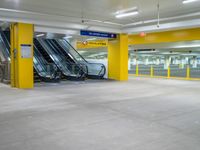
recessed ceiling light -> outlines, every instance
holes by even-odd
[[[183,0],[183,4],[184,4],[195,2],[200,0]]]
[[[117,13],[116,18],[121,18],[133,16],[138,15],[140,13],[137,11],[133,11],[135,12],[130,12],[118,14]]]

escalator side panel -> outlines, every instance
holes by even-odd
[[[46,39],[36,39],[45,50],[57,66],[62,72],[66,79],[73,80],[84,80],[85,78],[84,72],[80,69],[78,65],[74,64],[70,64],[66,58],[60,50],[59,48],[54,45],[51,41],[52,40]]]
[[[39,59],[38,56],[34,51],[34,59],[38,59],[37,65],[34,61],[34,80],[36,81],[40,81],[38,80],[43,79],[48,80],[45,78],[51,78],[53,77],[46,76],[44,72],[45,72],[43,67],[43,70],[38,69],[40,66],[40,68],[45,65],[43,64],[42,63],[41,59],[45,59],[41,57]],[[10,62],[10,31],[1,31],[0,34],[0,48],[1,46],[5,46],[2,48],[2,52],[3,50],[5,54],[6,52],[7,54],[8,59],[6,60]],[[1,38],[2,39],[2,43],[1,40]],[[5,44],[3,45],[1,43]],[[44,63],[44,60],[43,62]]]
[[[104,76],[106,72],[106,67],[102,64],[94,63],[90,63],[85,60],[73,47],[70,43],[65,40],[56,40],[56,41],[64,50],[68,55],[73,56],[74,59],[80,63],[86,65],[88,70],[88,77],[94,79],[100,79],[104,78]]]

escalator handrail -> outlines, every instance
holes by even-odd
[[[59,39],[53,39],[52,40],[53,44],[54,42],[54,40],[56,40],[55,41],[64,51],[64,52],[68,54],[62,44],[59,44],[61,43],[57,40]],[[75,58],[74,56],[70,54],[69,56],[75,63],[79,63]],[[82,59],[83,59],[83,58],[82,57]],[[85,61],[85,60],[84,59],[84,61]]]
[[[104,64],[102,67],[102,68],[99,73],[100,74],[98,75],[103,77],[104,76],[106,72],[106,68]],[[103,74],[101,76],[101,72],[103,69]]]
[[[92,64],[96,65],[94,64],[99,65],[103,66],[102,67],[102,68],[99,73],[98,75],[100,76],[102,70],[104,70],[102,77],[103,76],[104,76],[106,72],[106,68],[104,64],[100,63],[91,63],[86,60],[85,59],[82,55],[80,55],[77,51],[67,40],[63,39],[63,41],[64,41],[77,53],[85,62],[85,63],[93,65]],[[65,50],[64,47],[63,49]],[[56,41],[58,41],[57,39]],[[61,44],[60,46],[62,46]],[[72,54],[72,56],[73,56],[73,55]],[[75,59],[75,58],[74,57],[74,59]]]
[[[84,65],[80,65],[80,64],[75,62],[73,63],[72,63],[65,59],[65,56],[64,59],[66,61],[62,62],[70,66],[71,68],[72,65],[75,66],[79,67],[79,70],[80,72],[88,73],[87,69],[88,70],[86,66],[86,72],[84,70],[82,66]],[[64,56],[65,54],[59,50],[60,49],[56,46],[58,45],[55,45],[55,43],[49,39],[45,40],[49,42],[49,44],[53,47],[51,48],[55,48],[57,52],[61,54],[61,56]]]
[[[34,44],[34,54],[36,51],[37,55],[37,56],[41,57],[40,56],[42,57],[42,61],[43,63],[47,63],[46,59],[44,59],[44,58],[36,46]]]
[[[57,63],[54,57],[53,58],[54,55],[52,51],[51,51],[49,46],[46,44],[45,43],[43,40],[39,39],[36,38],[36,39],[44,49],[48,54],[53,61]]]
[[[65,60],[69,63],[67,64],[78,65],[81,69],[82,67],[82,70],[86,73],[84,74],[88,74],[88,68],[86,64],[82,64],[75,59],[74,56],[66,52],[66,51],[62,44],[58,43],[60,42],[58,41],[54,39],[48,41],[52,42],[53,45],[55,45],[55,47],[59,49],[60,48],[56,45],[57,44],[63,49],[64,53],[62,51],[62,53],[65,57],[66,53],[73,61],[73,63],[72,63],[67,60]],[[85,66],[85,71],[84,69]],[[55,42],[53,41],[55,40]],[[55,43],[56,42],[56,44]]]
[[[86,63],[91,64],[97,64],[105,66],[103,65],[105,64],[99,63],[91,63],[86,60],[83,56],[78,53],[78,52],[67,40],[63,39],[63,41],[64,41],[77,53]]]
[[[54,53],[53,57],[57,56],[55,57],[60,61],[56,62],[60,65],[61,65],[62,71],[66,72],[64,71],[66,71],[70,74],[71,73],[69,69],[65,66],[66,62],[64,61],[63,60],[62,55],[60,55],[60,54],[55,48],[52,44],[53,43],[51,43],[46,39],[44,39],[44,43],[50,48],[49,50]],[[65,70],[63,70],[64,67]],[[54,60],[56,60],[55,58]]]
[[[5,35],[3,31],[1,31],[1,33],[6,42],[5,45],[6,43],[8,47],[6,48],[11,47],[10,45],[10,43]]]
[[[76,53],[80,56],[78,57],[81,57],[87,64],[88,62],[83,56],[78,53],[78,52],[67,40],[63,39],[61,40],[65,41]]]
[[[88,69],[87,65],[83,64],[80,64],[68,62],[64,60],[60,61],[63,63],[61,64],[65,64],[70,67],[75,66],[73,67],[78,67],[79,68],[79,72],[83,72],[84,74],[88,73]],[[86,68],[86,72],[85,73],[84,66]],[[65,67],[67,68],[68,67],[64,66]],[[70,70],[69,69],[69,71],[70,71]]]
[[[38,49],[35,47],[35,45],[34,45],[34,49],[35,51],[34,51],[34,58],[37,60],[37,62],[39,62],[37,65],[34,63],[34,67],[35,67],[35,69],[37,70],[38,73],[41,77],[47,77],[41,74],[41,72],[39,72],[37,66],[38,66],[38,64],[40,65],[41,68],[41,67],[43,72],[45,72],[46,75],[47,75],[47,72],[44,66],[45,66],[45,62],[42,62],[41,59],[39,59],[38,55],[36,54],[38,52]],[[46,65],[49,65],[49,64],[46,64]],[[36,52],[36,53],[35,52]]]
[[[0,36],[2,37],[3,43],[9,56],[7,57],[10,58],[10,47],[11,47],[10,43],[5,35],[3,31],[0,30]],[[47,75],[47,71],[44,66],[45,64],[44,62],[42,66],[42,63],[38,57],[36,56],[38,55],[34,55],[34,59],[35,58],[37,62],[38,62],[40,63],[35,64],[34,62],[34,68],[39,72],[37,72],[40,77],[48,78],[46,77],[48,76],[45,76],[44,77],[38,69],[37,66],[38,64],[42,67],[42,71],[46,72],[46,75]],[[54,74],[53,76],[52,74],[50,78],[54,76]],[[35,46],[34,44],[34,48],[37,48]],[[46,65],[50,65],[52,64],[48,64]]]
[[[3,53],[6,55],[8,55],[4,57],[8,57],[5,59],[8,60],[10,59],[10,50],[9,52],[10,47],[7,47],[4,41],[5,40],[6,40],[6,38],[4,39],[2,35],[3,35],[3,32],[0,32],[0,38],[2,39],[2,43],[4,47],[6,50],[4,51],[7,51]],[[7,54],[5,54],[5,53],[6,53]]]
[[[46,48],[45,51],[46,49],[51,56],[52,54],[51,58],[53,58],[53,61],[57,63],[56,64],[61,70],[65,76],[70,76],[70,74],[72,75],[73,73],[65,66],[68,65],[75,65],[71,63],[72,64],[68,63],[65,59],[64,61],[59,55],[60,58],[56,58],[60,60],[58,61],[54,58],[52,57],[58,56],[56,53],[60,54],[59,53],[54,47],[53,47],[51,43],[48,43],[50,42],[44,39],[35,39],[44,47],[42,48]],[[73,74],[77,76],[77,78],[81,77],[79,78],[83,77],[83,76],[85,72],[81,70],[83,70],[84,69],[76,64],[79,68],[79,72],[80,70],[79,74]],[[65,71],[69,72],[67,73],[67,75]],[[82,72],[84,73],[81,73]]]

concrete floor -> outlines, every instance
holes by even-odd
[[[0,150],[200,150],[200,81],[188,81],[159,79],[137,78],[131,78],[129,82],[116,82],[112,81],[96,82],[89,82],[91,81],[76,83],[67,82],[60,84],[51,84],[39,85],[33,90],[22,90],[12,89],[5,85],[0,84]]]

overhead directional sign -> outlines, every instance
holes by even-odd
[[[108,41],[106,40],[96,40],[94,41],[83,41],[85,42],[81,41],[78,41],[76,47],[77,45],[77,49],[83,49],[87,48],[87,49],[91,48],[95,48],[106,47],[108,46]]]
[[[85,30],[81,30],[80,33],[82,36],[92,36],[96,37],[109,38],[117,38],[117,34],[111,33],[100,32],[92,31]]]

